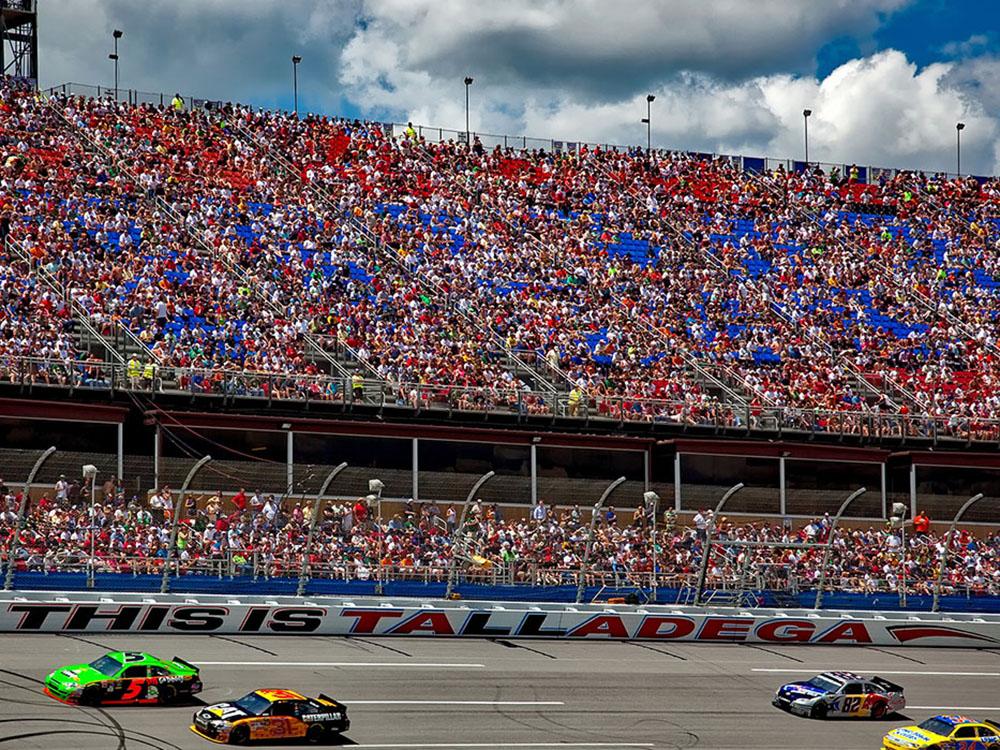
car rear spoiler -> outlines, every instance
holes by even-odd
[[[985,719],[983,722],[995,728],[1000,732],[1000,720]]]
[[[321,692],[318,696],[319,699],[338,705],[343,705],[340,702],[329,696]]]
[[[181,658],[174,655],[171,660],[171,661],[182,666],[200,673],[200,668]]]
[[[899,685],[879,676],[876,676],[872,678],[871,682],[876,685],[887,690],[889,692],[903,692],[903,688]]]

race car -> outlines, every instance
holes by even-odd
[[[196,711],[190,729],[201,736],[218,743],[243,744],[256,740],[303,739],[312,742],[324,741],[348,730],[350,726],[346,706],[323,694],[313,700],[293,691],[278,689],[261,689],[252,692],[233,702],[215,704]]]
[[[957,715],[938,715],[928,719],[918,725],[907,726],[893,730],[884,736],[881,747],[885,750],[1000,750],[1000,723],[989,720],[978,722],[968,717]]]
[[[867,678],[850,672],[833,671],[822,673],[806,681],[788,683],[779,688],[772,702],[776,706],[795,714],[812,718],[843,717],[860,717],[881,718],[906,707],[902,687],[880,677]]]
[[[88,664],[69,665],[56,670],[46,677],[44,691],[49,696],[63,702],[90,705],[168,704],[182,698],[187,698],[201,691],[202,684],[198,667],[176,656],[167,662],[145,652],[111,652]]]

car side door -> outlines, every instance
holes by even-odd
[[[841,690],[840,707],[839,713],[846,716],[851,716],[858,715],[861,711],[864,703],[865,695],[863,684],[859,682],[850,682],[845,684]]]
[[[115,696],[117,700],[126,701],[138,700],[144,697],[147,681],[147,666],[139,664],[126,665],[122,671],[120,671]]]

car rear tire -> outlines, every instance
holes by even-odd
[[[97,686],[91,686],[84,689],[80,699],[81,704],[89,706],[99,706],[101,702],[102,692],[101,688]]]
[[[885,717],[887,712],[887,706],[885,702],[879,701],[872,706],[871,713],[872,718],[877,719],[881,719]]]
[[[229,743],[237,745],[246,745],[250,739],[250,731],[248,727],[244,726],[236,726],[231,732],[229,738]]]
[[[828,707],[826,703],[820,702],[813,706],[811,713],[812,718],[819,719],[826,719],[828,714]]]
[[[172,685],[167,685],[159,687],[159,703],[165,705],[171,704],[177,700],[178,695],[176,687]]]
[[[306,740],[311,743],[319,743],[324,741],[329,737],[329,733],[326,728],[318,724],[314,724],[309,727],[306,733]]]

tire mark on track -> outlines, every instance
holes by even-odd
[[[764,652],[772,655],[781,657],[801,664],[806,662],[803,660],[798,658],[781,652],[772,650],[756,644],[743,644],[746,648],[750,648]]]
[[[115,648],[99,642],[76,635],[64,633],[58,633],[58,636],[71,639],[104,649],[107,651],[112,652],[116,650]]]
[[[391,651],[398,654],[409,657],[413,655],[402,650],[371,640],[365,640],[358,638],[354,639],[372,646],[374,646]]]
[[[558,657],[536,649],[517,643],[502,639],[489,639],[493,642],[508,648],[517,649],[523,649],[546,657],[557,661]]]
[[[662,650],[649,645],[632,641],[623,641],[626,645],[631,645],[652,651],[678,659],[678,660],[687,661],[686,657],[675,654],[668,651]]]
[[[213,634],[209,637],[225,641],[248,648],[273,656],[278,656],[275,652],[269,650],[255,645],[238,640],[234,638],[215,634]]]
[[[872,650],[892,656],[922,665],[926,665],[927,663],[914,657],[907,656],[877,647],[871,646],[867,649]]]

